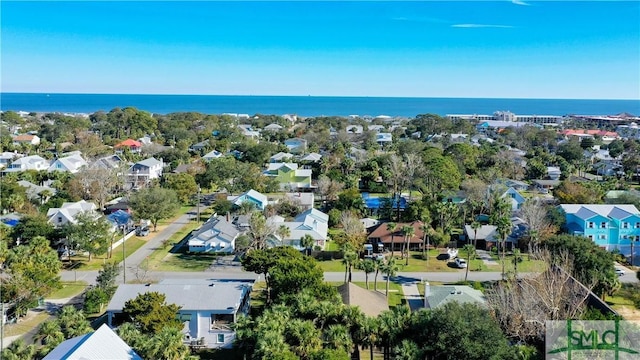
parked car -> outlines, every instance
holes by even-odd
[[[464,259],[458,258],[456,258],[455,263],[458,268],[465,268],[467,267],[467,263]]]
[[[136,229],[136,236],[145,236],[149,235],[150,231],[148,227],[144,227]]]
[[[616,267],[615,269],[615,273],[619,276],[623,276],[625,273],[625,271],[623,269],[619,268]]]

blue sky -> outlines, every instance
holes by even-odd
[[[603,2],[509,1],[490,1],[355,2],[270,1],[254,2],[49,2],[1,2],[1,91],[6,92],[131,93],[188,94],[462,97],[640,99],[640,1]]]

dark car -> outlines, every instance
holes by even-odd
[[[150,231],[148,227],[144,227],[136,229],[136,236],[145,236],[149,235]]]

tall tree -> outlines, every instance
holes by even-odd
[[[382,272],[386,275],[386,283],[385,294],[388,298],[389,289],[389,285],[390,279],[396,275],[398,270],[398,266],[395,260],[395,258],[391,257],[390,257],[385,264],[384,264],[382,268]]]
[[[409,265],[409,247],[411,238],[415,235],[415,230],[413,226],[411,225],[404,225],[402,229],[405,238],[405,242],[404,249],[405,253],[404,256],[406,256],[405,261],[405,265]]]
[[[68,223],[63,231],[66,235],[71,248],[78,249],[88,253],[90,262],[93,254],[103,254],[107,252],[112,236],[111,230],[112,224],[103,216],[97,216],[92,212],[80,212],[75,217],[76,223]]]
[[[395,256],[394,255],[394,242],[395,232],[397,231],[398,227],[397,223],[392,222],[388,222],[386,225],[386,230],[390,232],[391,234],[391,257]]]
[[[361,261],[358,264],[358,268],[364,271],[365,275],[365,285],[367,290],[369,290],[369,274],[373,273],[376,269],[376,265],[375,260],[371,259],[372,258],[368,258]]]
[[[140,219],[147,219],[151,221],[154,227],[155,232],[157,229],[157,224],[159,220],[170,218],[178,209],[180,205],[175,191],[156,187],[141,189],[130,197],[130,205],[133,210],[136,217]]]
[[[139,329],[142,333],[153,334],[157,334],[164,328],[181,328],[182,324],[176,317],[180,307],[174,304],[166,304],[166,295],[156,292],[149,292],[138,295],[135,299],[128,300],[123,307],[123,315]]]
[[[198,186],[195,180],[194,176],[188,173],[181,173],[177,174],[170,174],[163,176],[164,183],[164,187],[171,189],[175,191],[179,201],[184,204],[188,203],[194,196],[198,191]]]

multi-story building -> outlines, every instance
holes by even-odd
[[[609,251],[618,250],[625,256],[631,255],[633,247],[634,257],[640,253],[639,247],[640,243],[640,211],[633,205],[623,204],[563,204],[559,206],[564,211],[566,222],[566,228],[570,234],[584,236],[592,240],[599,246]]]

